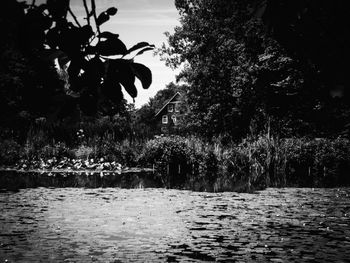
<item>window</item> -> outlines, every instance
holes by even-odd
[[[173,104],[169,104],[168,107],[168,112],[173,112],[174,110],[174,105]]]
[[[162,118],[162,122],[163,124],[167,124],[168,122],[168,116],[167,115],[163,115]]]
[[[176,103],[175,106],[175,112],[180,112],[180,107],[179,103]]]
[[[176,125],[176,120],[177,122],[176,115],[172,115],[171,118],[174,124]]]

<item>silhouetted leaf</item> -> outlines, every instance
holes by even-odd
[[[151,46],[150,45],[150,44],[146,42],[140,42],[138,43],[129,49],[128,48],[128,53],[130,53],[136,50],[142,48]]]
[[[148,89],[150,86],[152,82],[152,75],[151,70],[147,67],[141,64],[137,63],[131,63],[131,68],[132,68],[134,73],[136,76],[141,82],[144,89]]]
[[[119,38],[119,34],[115,34],[108,31],[105,31],[101,33],[98,35],[98,38],[107,38],[105,39],[112,38]]]
[[[110,16],[105,12],[102,13],[98,16],[96,21],[97,25],[101,25],[107,21],[109,20]]]
[[[97,49],[100,54],[105,56],[116,55],[122,55],[126,54],[127,50],[125,44],[117,37],[111,37],[104,41],[100,41],[96,46]]]
[[[153,50],[155,48],[153,47],[149,47],[145,48],[141,50],[138,52],[137,53],[135,56],[141,55],[142,54],[147,51]]]
[[[110,7],[112,8],[108,8],[106,11],[107,14],[111,16],[115,15],[117,13],[118,9],[114,7]]]
[[[135,76],[132,68],[129,62],[125,60],[121,59],[118,59],[114,60],[110,60],[109,65],[109,72],[116,74],[114,76],[115,80],[122,84],[124,88],[133,99],[137,96],[137,90],[135,84],[134,85],[135,80]]]

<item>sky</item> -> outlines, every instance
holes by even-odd
[[[166,42],[165,31],[173,32],[174,27],[179,25],[179,16],[174,4],[174,0],[96,0],[97,14],[104,11],[108,8],[114,6],[118,8],[118,13],[107,22],[101,26],[101,31],[108,31],[119,34],[119,38],[125,43],[128,48],[139,42],[145,41],[160,47],[163,42]],[[135,82],[138,89],[138,95],[134,102],[137,108],[148,102],[149,98],[154,96],[159,90],[165,88],[166,84],[175,81],[176,72],[165,66],[164,62],[160,60],[158,56],[154,56],[152,51],[149,51],[135,58],[135,62],[143,64],[151,69],[153,76],[153,82],[151,86],[148,90],[144,90],[139,81]],[[82,0],[71,0],[72,9],[82,24],[84,24],[85,13]],[[124,92],[126,99],[132,103],[132,98]]]

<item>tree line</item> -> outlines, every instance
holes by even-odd
[[[328,136],[349,135],[348,127],[350,119],[348,81],[349,69],[346,65],[349,60],[349,34],[345,1],[310,1],[234,0],[215,1],[211,0],[176,0],[175,4],[180,14],[181,25],[175,28],[174,34],[167,34],[168,42],[158,51],[169,66],[184,68],[178,77],[188,83],[187,95],[189,111],[187,115],[185,126],[187,130],[209,137],[225,134],[233,138],[239,138],[249,135],[256,135],[263,132],[270,132],[280,136]]]

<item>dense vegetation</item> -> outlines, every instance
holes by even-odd
[[[181,26],[177,27],[174,34],[168,34],[169,45],[164,45],[160,52],[168,64],[173,67],[185,66],[180,76],[189,84],[188,97],[190,113],[186,124],[192,132],[199,131],[202,136],[210,137],[224,134],[237,139],[248,134],[255,135],[270,129],[273,134],[281,136],[330,136],[348,133],[349,113],[348,75],[350,69],[345,65],[349,58],[349,34],[345,1],[298,1],[226,0],[222,1],[206,0],[176,0],[175,3],[181,17]]]
[[[71,8],[69,0],[47,0],[45,4],[35,5],[35,1],[30,4],[13,0],[4,0],[2,4],[0,19],[0,25],[2,33],[0,44],[1,67],[0,74],[0,107],[1,126],[18,130],[25,129],[37,119],[44,118],[47,122],[54,123],[58,121],[77,123],[85,116],[113,116],[117,114],[125,115],[125,102],[123,98],[122,87],[134,99],[137,95],[137,90],[134,83],[136,78],[141,81],[143,88],[147,89],[151,85],[152,79],[151,71],[145,66],[134,61],[135,57],[155,47],[146,42],[141,42],[127,49],[117,33],[105,31],[101,32],[100,26],[117,14],[117,7],[111,7],[97,15],[95,0],[81,0],[81,6],[86,10],[85,25],[78,21]]]
[[[36,132],[24,147],[13,140],[5,140],[1,142],[0,164],[25,170],[34,169],[105,170],[113,170],[120,172],[122,168],[138,166],[153,168],[155,172],[155,180],[161,182],[164,187],[178,188],[205,191],[251,191],[264,188],[268,186],[328,187],[349,186],[350,180],[348,173],[350,166],[350,141],[346,139],[317,139],[301,138],[275,139],[265,136],[261,136],[255,140],[243,140],[240,144],[224,145],[219,141],[208,143],[198,138],[192,137],[168,136],[159,136],[144,143],[125,141],[116,141],[113,137],[93,138],[85,137],[83,131],[76,135],[82,141],[74,147],[69,147],[63,143],[56,143],[48,144],[43,135]]]
[[[123,99],[122,87],[133,97],[137,96],[134,78],[140,78],[143,88],[148,88],[152,80],[151,72],[143,65],[133,62],[136,56],[155,47],[144,41],[128,49],[114,32],[100,32],[100,26],[117,13],[117,9],[112,7],[97,15],[95,0],[82,0],[86,15],[86,25],[81,25],[70,8],[69,1],[49,0],[43,5],[20,3],[13,0],[5,0],[0,14],[0,26],[3,36],[0,40],[0,119],[0,165],[24,169],[92,169],[120,171],[121,167],[141,166],[154,168],[156,177],[167,187],[212,191],[250,191],[270,186],[335,186],[350,185],[348,173],[350,166],[350,103],[348,85],[349,41],[345,2],[318,1],[228,0],[176,0],[175,4],[180,14],[181,24],[173,34],[167,34],[169,43],[157,51],[170,67],[183,67],[178,79],[183,81],[182,85],[170,83],[145,105],[137,110]],[[159,136],[160,130],[155,115],[176,92],[182,93],[185,114],[176,129],[181,136]]]

